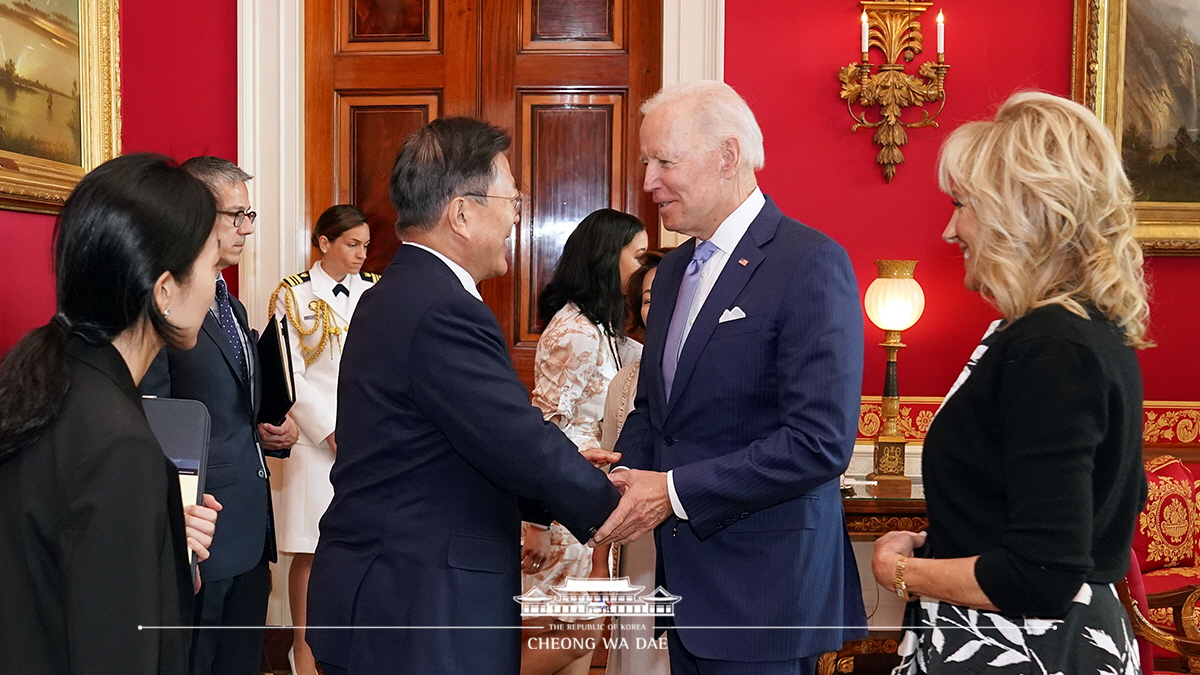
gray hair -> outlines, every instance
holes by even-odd
[[[765,163],[762,133],[753,113],[744,99],[731,87],[725,83],[711,80],[697,80],[668,86],[661,90],[642,105],[641,112],[645,115],[662,106],[685,102],[694,105],[696,123],[712,149],[716,149],[727,138],[737,138],[742,152],[742,166],[748,166],[755,170],[762,169]]]
[[[212,156],[198,156],[187,160],[181,166],[193,176],[203,182],[214,192],[223,185],[234,185],[251,180],[253,177],[234,163],[226,159]]]

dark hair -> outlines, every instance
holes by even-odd
[[[539,319],[545,324],[568,302],[573,302],[591,322],[605,329],[609,335],[624,336],[628,310],[621,285],[619,263],[621,251],[637,234],[645,229],[644,224],[635,216],[611,209],[599,209],[585,217],[567,239],[551,280],[538,296]]]
[[[396,230],[399,236],[409,229],[426,230],[433,227],[450,200],[468,193],[485,194],[496,178],[493,165],[495,157],[510,148],[511,139],[502,129],[478,120],[464,117],[449,117],[435,120],[408,137],[401,148],[393,168],[390,185],[390,195],[397,212]]]
[[[367,219],[358,209],[351,205],[335,205],[325,210],[319,217],[312,232],[311,241],[314,247],[319,248],[319,240],[322,235],[331,242],[336,241],[345,231],[367,223]]]
[[[253,177],[231,161],[223,158],[211,156],[198,156],[186,160],[181,166],[193,176],[199,179],[215,192],[221,187],[228,185],[234,185],[251,180]]]
[[[666,254],[672,248],[648,251],[642,256],[640,266],[631,276],[627,283],[625,291],[627,301],[632,311],[631,323],[629,332],[634,333],[645,329],[646,327],[641,315],[641,310],[643,298],[643,283],[648,273],[657,267]]]
[[[64,350],[69,336],[76,336],[93,345],[112,341],[121,333],[144,319],[167,344],[179,346],[179,331],[159,311],[153,295],[154,284],[165,271],[181,282],[187,279],[214,226],[216,217],[215,198],[205,185],[166,157],[149,154],[133,154],[110,160],[83,177],[65,201],[54,231],[57,313],[49,323],[28,333],[6,356],[0,374],[0,462],[5,460],[33,441],[58,414],[70,384]]]

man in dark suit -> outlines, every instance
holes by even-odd
[[[224,506],[208,559],[199,565],[203,583],[196,600],[195,634],[192,651],[192,675],[247,675],[259,673],[270,581],[269,563],[276,561],[270,494],[264,451],[282,457],[298,437],[298,427],[288,418],[282,426],[256,423],[261,391],[253,341],[244,306],[228,292],[223,279],[218,276],[216,296],[193,350],[163,349],[140,387],[146,394],[198,400],[207,406],[212,422],[205,488]],[[221,269],[239,263],[247,236],[253,233],[255,214],[251,210],[246,183],[252,177],[227,159],[199,156],[184,163],[183,167],[210,187],[218,204],[217,231]],[[257,628],[222,630],[227,626],[248,626]]]
[[[843,248],[826,236],[787,217],[757,187],[754,171],[763,165],[762,136],[750,109],[731,87],[717,82],[693,82],[667,88],[645,104],[640,147],[646,170],[643,188],[654,196],[665,228],[692,237],[661,261],[655,281],[635,410],[628,417],[616,447],[628,469],[611,474],[625,493],[621,505],[595,537],[598,543],[631,541],[656,527],[660,580],[679,600],[668,640],[673,674],[812,674],[819,654],[838,649],[844,640],[864,635],[865,618],[858,575],[843,520],[837,480],[848,464],[855,441],[860,398],[863,339],[861,312],[853,269]],[[698,626],[768,627],[772,630],[712,630]]]
[[[470,118],[445,118],[431,123],[406,140],[396,161],[390,184],[402,244],[377,285],[362,296],[346,341],[339,381],[337,430],[338,453],[331,475],[335,495],[322,520],[309,586],[307,639],[326,674],[515,675],[519,669],[519,626],[521,497],[540,505],[582,541],[588,541],[619,501],[618,491],[531,402],[512,365],[499,324],[475,286],[508,270],[506,241],[519,217],[521,200],[504,153],[511,143],[504,131]],[[348,626],[352,629],[322,630],[310,626]]]

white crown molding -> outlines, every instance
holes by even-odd
[[[304,136],[303,3],[292,0],[238,0],[239,77],[238,82],[239,123],[238,164],[256,178],[248,183],[251,203],[259,214],[255,234],[249,237],[239,269],[239,298],[246,306],[251,326],[262,329],[268,316],[270,295],[281,279],[307,269],[309,246],[304,194]]]
[[[662,83],[663,87],[682,82],[704,79],[723,81],[725,0],[663,0],[663,44]],[[666,230],[660,224],[660,246],[667,247],[681,244],[688,238]]]

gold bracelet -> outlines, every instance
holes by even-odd
[[[895,570],[894,587],[897,594],[900,598],[906,601],[910,600],[911,596],[908,591],[904,578],[904,573],[906,566],[907,558],[904,556],[900,556],[895,563]]]

